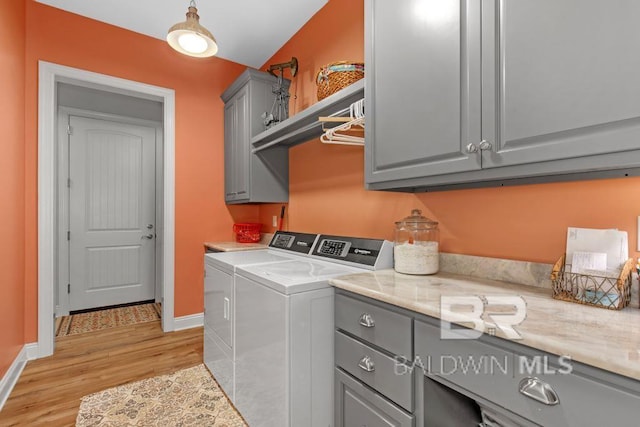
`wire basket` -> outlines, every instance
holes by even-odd
[[[261,237],[260,233],[262,224],[258,223],[237,223],[233,225],[233,230],[236,236],[236,241],[240,243],[254,243],[259,242]]]
[[[364,63],[351,62],[347,61],[339,61],[323,66],[319,71],[316,78],[317,88],[317,95],[319,101],[354,83],[364,77]]]
[[[609,277],[576,273],[571,272],[571,264],[565,264],[567,255],[563,255],[554,265],[551,276],[553,288],[553,298],[566,301],[610,309],[617,310],[627,307],[631,299],[631,292],[633,259],[627,259],[618,277]]]

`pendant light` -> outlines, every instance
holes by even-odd
[[[199,23],[199,17],[196,6],[195,1],[191,0],[190,5],[186,14],[186,21],[176,24],[169,29],[167,36],[167,41],[172,48],[183,54],[195,57],[210,57],[215,55],[219,49],[215,39],[211,33]]]

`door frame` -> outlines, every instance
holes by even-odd
[[[61,82],[118,93],[161,102],[163,106],[163,121],[162,126],[164,147],[163,164],[163,219],[164,241],[162,247],[162,275],[158,280],[162,281],[163,296],[162,307],[162,328],[165,333],[175,330],[174,308],[175,234],[175,90],[169,89],[39,60],[38,95],[38,342],[38,357],[45,357],[53,354],[55,343],[54,329],[55,307],[55,294],[57,290],[57,212],[58,204],[56,172],[57,107],[56,90],[56,83]]]
[[[142,119],[64,106],[58,106],[57,117],[57,130],[58,138],[56,142],[57,192],[58,197],[57,226],[57,236],[63,236],[69,228],[69,190],[63,172],[69,168],[69,136],[67,132],[67,125],[71,116],[149,127],[155,129],[155,136],[156,140],[154,145],[155,159],[155,175],[154,179],[155,195],[154,213],[155,217],[154,224],[162,224],[162,200],[163,194],[162,190],[163,144],[162,123],[158,121]],[[58,267],[56,290],[57,294],[57,304],[54,304],[56,317],[68,315],[70,310],[69,297],[65,284],[69,283],[70,277],[68,266],[69,256],[69,241],[65,239],[57,239],[58,249],[58,258],[56,262]],[[156,227],[155,234],[154,267],[154,276],[156,280],[154,284],[155,302],[161,302],[162,290],[161,284],[162,270],[162,253],[163,231],[161,227]]]

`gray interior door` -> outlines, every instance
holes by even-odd
[[[69,138],[70,286],[70,311],[153,299],[155,294],[155,156],[156,134],[154,128],[109,121],[70,116],[71,134]]]
[[[640,2],[628,0],[521,0],[513,1],[483,0],[483,94],[483,138],[493,144],[492,149],[483,151],[482,168],[495,167],[633,150],[637,149],[640,136],[640,57],[637,53],[640,42]]]
[[[367,71],[366,92],[366,183],[373,183],[467,171],[481,168],[478,153],[468,153],[466,147],[470,143],[478,144],[480,140],[480,90],[481,86],[480,69],[480,1],[447,0],[423,2],[400,2],[380,0],[370,0],[366,2],[365,33],[365,47]]]

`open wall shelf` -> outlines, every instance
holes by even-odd
[[[365,80],[361,79],[353,84],[320,101],[299,113],[263,132],[258,134],[251,139],[254,153],[270,148],[280,146],[290,147],[319,137],[322,133],[322,123],[317,119],[322,116],[340,115],[347,111],[352,103],[364,98],[364,88]]]

